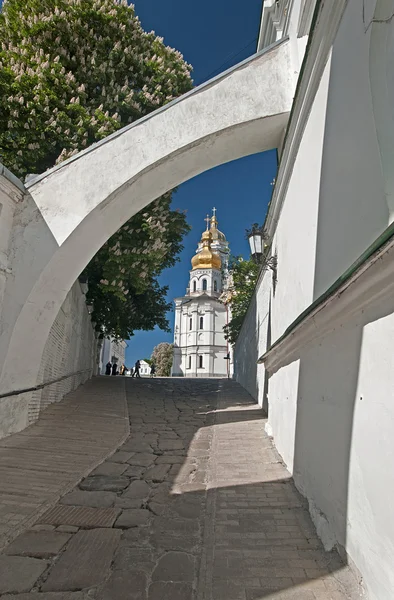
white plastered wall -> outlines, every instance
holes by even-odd
[[[234,349],[234,374],[237,381],[258,401],[259,405],[265,408],[266,392],[265,385],[266,381],[264,365],[257,365],[257,361],[260,355],[266,351],[269,333],[271,285],[272,281],[272,273],[268,270],[264,274],[253,298]]]
[[[276,290],[271,302],[271,320],[272,342],[278,339],[290,324],[313,301],[313,287],[315,264],[318,205],[317,200],[319,196],[323,140],[324,140],[328,88],[330,72],[330,61],[328,61],[299,147],[285,201],[273,241],[273,251],[277,256],[277,281]],[[293,468],[299,367],[296,362],[270,377],[268,395],[269,417],[268,432],[274,435],[276,446],[291,472]]]
[[[346,550],[349,559],[360,571],[371,600],[392,600],[394,585],[394,520],[391,500],[394,489],[393,460],[394,386],[392,341],[394,337],[393,293],[374,300],[375,291],[370,292],[368,308],[361,307],[359,294],[356,288],[352,293],[352,314],[330,321],[329,331],[319,336],[319,323],[313,319],[310,326],[315,340],[284,361],[269,379],[269,425],[279,451],[292,472],[297,486],[308,499],[312,517],[327,548],[338,544]],[[375,0],[361,2],[350,0],[339,29],[330,61],[320,84],[298,153],[274,239],[278,256],[278,287],[272,302],[272,341],[277,340],[295,318],[337,279],[385,229],[390,221],[390,175],[382,166],[392,150],[388,139],[392,116],[385,113],[386,130],[382,131],[382,115],[370,68],[370,31],[394,26],[394,2],[380,2],[378,18],[374,23]],[[381,61],[372,60],[373,68],[382,68],[388,85],[394,80],[394,64],[381,54]],[[297,338],[295,333],[287,339],[297,347]],[[324,108],[329,87],[327,114]],[[392,43],[387,31],[383,38]],[[379,260],[376,269],[382,268]]]

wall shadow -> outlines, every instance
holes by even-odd
[[[124,529],[121,544],[114,558],[114,572],[127,569],[128,573],[140,573],[144,582],[144,592],[137,597],[143,600],[181,598],[185,600],[256,600],[266,598],[314,600],[321,590],[343,591],[340,581],[343,564],[337,552],[325,552],[310,519],[305,499],[300,495],[264,429],[265,420],[263,411],[239,384],[225,380],[141,380],[126,381],[131,430],[130,437],[121,448],[122,452],[136,451],[124,476],[130,475],[132,468],[131,486],[145,480],[150,488],[138,502],[127,489],[118,497],[126,509],[128,497],[133,506],[150,510],[149,522],[141,526]],[[148,445],[154,451],[155,465],[137,466],[149,458]],[[162,562],[167,561],[174,560],[173,565],[157,574]],[[190,569],[186,578],[183,569]]]
[[[380,450],[375,447],[380,434],[384,440],[386,436],[382,418],[390,419],[389,381],[383,377],[382,387],[379,387],[376,369],[389,361],[383,336],[394,326],[386,318],[394,313],[393,299],[382,299],[344,323],[340,323],[327,335],[315,344],[300,351],[300,360],[294,457],[294,479],[298,488],[309,500],[309,506],[319,533],[327,547],[337,546],[344,561],[351,559],[361,571],[367,587],[372,583],[374,593],[380,588],[383,595],[390,587],[390,571],[383,566],[386,559],[390,563],[390,555],[382,561],[381,548],[389,548],[392,534],[390,501],[379,502],[379,511],[376,513],[376,503],[371,496],[373,487],[387,467],[385,457],[390,450],[384,441],[379,444]],[[365,538],[364,527],[367,522],[371,533]],[[381,523],[388,524],[382,530]],[[358,418],[355,426],[356,411]]]

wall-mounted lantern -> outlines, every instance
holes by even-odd
[[[252,258],[256,264],[261,264],[264,254],[265,247],[264,246],[264,240],[266,236],[263,227],[256,223],[252,225],[251,229],[245,231],[249,242],[251,253]]]

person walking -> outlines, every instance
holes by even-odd
[[[112,366],[112,376],[116,376],[118,373],[117,369],[117,365],[115,362]]]
[[[140,378],[140,362],[138,359],[135,364],[135,377]]]
[[[150,378],[155,377],[156,371],[154,363],[152,363],[150,369]]]
[[[111,362],[108,362],[106,365],[105,375],[111,375],[112,366]]]
[[[134,369],[133,366],[130,370],[130,375],[133,379],[135,372],[134,374]]]

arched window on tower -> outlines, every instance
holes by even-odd
[[[215,279],[214,284],[214,291],[217,292],[218,286],[217,287],[217,282]]]
[[[189,330],[192,330],[192,319],[190,316],[189,323]]]
[[[194,280],[193,283],[193,289],[192,287],[194,293],[195,291],[196,293],[196,280]]]
[[[188,369],[191,369],[191,356],[189,356],[188,359]]]
[[[201,316],[199,322],[199,328],[202,329],[203,329],[204,320],[203,316]]]
[[[206,291],[207,289],[207,280],[205,279],[203,279],[202,283],[202,287],[203,291]]]
[[[199,368],[203,368],[203,357],[201,354],[199,357]]]

